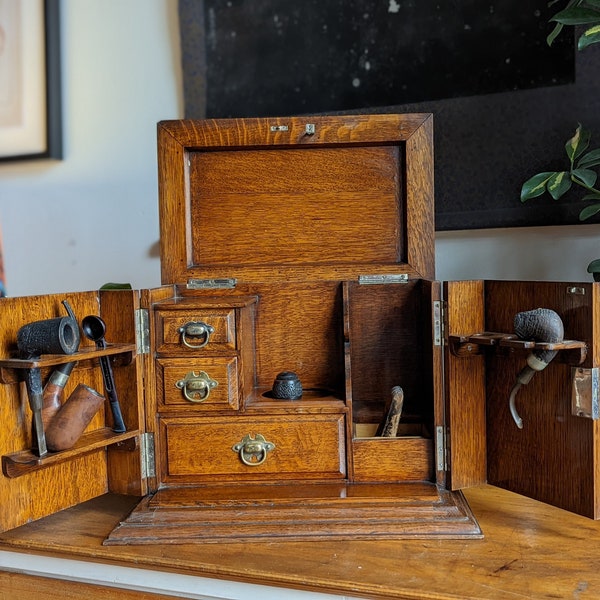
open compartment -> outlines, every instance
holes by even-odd
[[[435,407],[435,386],[439,384],[439,373],[435,372],[434,354],[439,352],[439,345],[433,344],[436,323],[433,319],[432,283],[421,279],[406,280],[402,283],[382,283],[359,281],[345,281],[345,327],[347,340],[346,357],[347,378],[351,392],[352,420],[353,480],[361,481],[435,481],[434,457]]]

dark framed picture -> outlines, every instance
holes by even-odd
[[[59,0],[30,0],[24,1],[0,0],[0,161],[45,158],[61,159],[62,154]]]

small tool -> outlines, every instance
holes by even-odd
[[[110,404],[113,420],[113,426],[112,430],[116,433],[122,433],[126,431],[114,382],[114,378],[111,364],[108,356],[102,356],[99,358],[104,384],[105,392]],[[104,321],[101,317],[94,315],[90,315],[83,318],[81,326],[84,334],[87,338],[95,342],[97,349],[106,349],[106,344],[105,336],[106,326]]]

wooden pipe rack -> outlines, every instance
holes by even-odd
[[[140,431],[135,429],[122,433],[115,433],[107,427],[83,434],[72,449],[56,452],[50,452],[41,458],[29,449],[1,456],[2,471],[5,476],[11,478],[19,477],[31,472],[67,461],[84,454],[110,446],[123,451],[132,451],[137,448]],[[0,359],[0,384],[15,384],[22,380],[22,371],[39,367],[44,372],[58,365],[70,362],[77,362],[77,368],[95,368],[94,360],[102,356],[110,356],[115,364],[124,365],[130,364],[134,359],[136,348],[134,344],[110,344],[106,348],[84,347],[74,354],[46,355],[34,359],[6,358]]]
[[[448,339],[450,350],[456,357],[465,357],[479,355],[491,348],[502,350],[509,352],[521,350],[526,351],[540,350],[545,351],[560,351],[560,361],[575,365],[580,365],[585,361],[588,348],[586,342],[574,340],[565,340],[553,343],[524,340],[513,334],[490,332],[483,332],[469,335],[451,335]]]

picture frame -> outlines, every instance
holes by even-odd
[[[27,0],[16,2],[9,0],[0,0],[0,161],[39,159],[59,159],[63,158],[62,137],[59,0]]]

